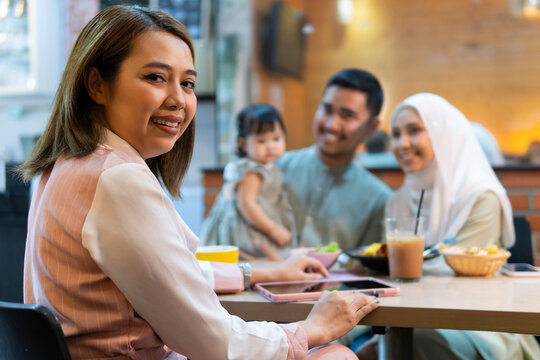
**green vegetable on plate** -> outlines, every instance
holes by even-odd
[[[326,253],[335,252],[340,250],[339,245],[338,246],[337,242],[330,242],[329,244],[325,245],[319,245],[316,250],[317,253]]]

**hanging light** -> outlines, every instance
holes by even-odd
[[[343,24],[347,24],[351,22],[353,11],[354,6],[353,5],[353,0],[338,0],[337,5],[337,13],[338,21]]]
[[[540,1],[538,0],[525,0],[524,2],[523,11],[524,15],[529,18],[532,17],[536,17],[540,16]]]
[[[540,0],[510,0],[510,11],[514,16],[530,18],[540,18]]]

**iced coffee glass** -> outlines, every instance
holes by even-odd
[[[424,242],[427,223],[426,218],[421,216],[419,218],[413,217],[407,217],[390,217],[385,219],[386,239],[388,248],[389,266],[390,276],[393,280],[403,282],[414,282],[420,279],[422,274]]]

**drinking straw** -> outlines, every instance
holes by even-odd
[[[417,211],[416,218],[415,228],[414,235],[416,235],[418,230],[420,213],[423,199],[424,195],[424,189],[422,189],[421,192],[419,203]]]

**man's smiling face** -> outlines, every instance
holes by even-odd
[[[313,125],[313,130],[316,141],[318,157],[326,164],[332,166],[344,165],[350,162],[354,156],[358,146],[365,141],[378,126],[378,117],[372,117],[367,107],[367,95],[363,92],[353,89],[332,85],[326,89],[316,113]]]

